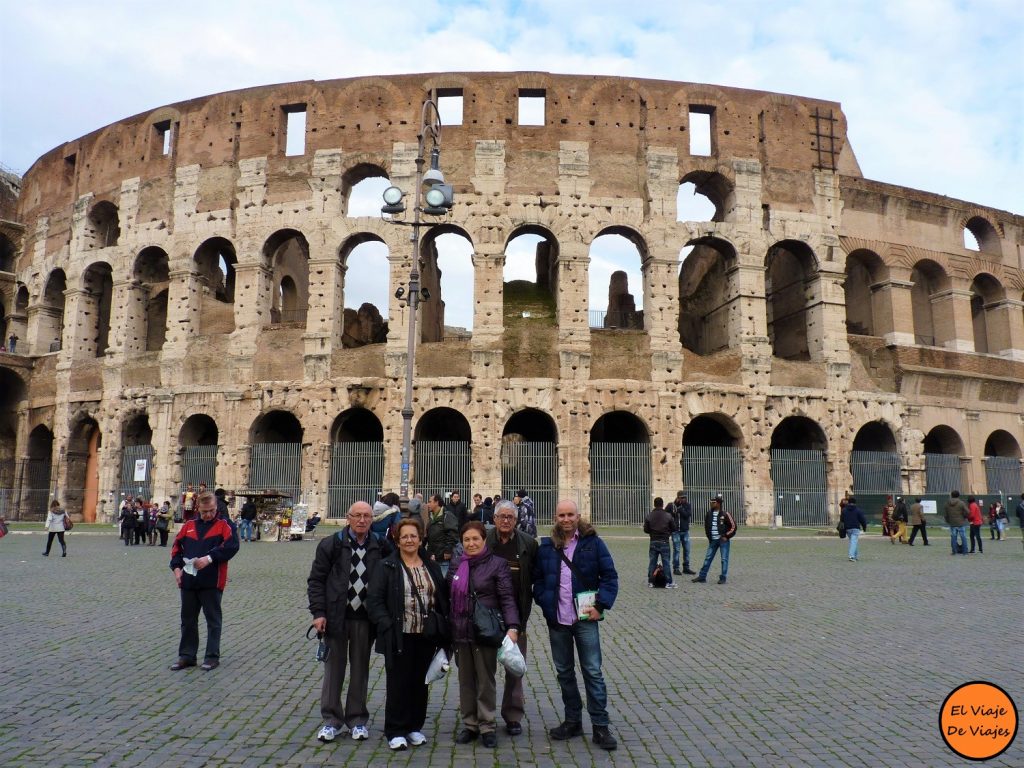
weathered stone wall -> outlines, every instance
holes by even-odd
[[[144,411],[153,430],[155,495],[171,496],[180,481],[180,432],[189,416],[209,415],[219,428],[218,485],[245,488],[253,424],[274,409],[293,413],[302,425],[303,487],[314,505],[326,505],[332,424],[351,406],[369,409],[381,423],[386,449],[384,487],[398,486],[408,311],[396,298],[379,309],[388,326],[385,343],[345,349],[345,258],[355,243],[377,240],[388,247],[391,297],[410,271],[407,232],[373,217],[347,217],[348,192],[363,177],[378,175],[411,192],[421,103],[438,90],[463,93],[463,123],[442,128],[442,167],[457,196],[446,229],[466,235],[473,245],[474,321],[472,337],[421,344],[416,361],[415,420],[437,406],[463,413],[472,430],[474,489],[500,488],[502,433],[510,417],[528,407],[549,415],[557,432],[559,490],[588,506],[590,431],[602,416],[617,409],[636,415],[650,439],[653,494],[671,496],[682,483],[680,460],[684,429],[703,414],[727,424],[743,454],[747,520],[766,523],[773,507],[768,455],[776,428],[789,416],[816,422],[827,442],[830,493],[850,487],[849,453],[862,426],[884,422],[904,457],[903,491],[923,489],[922,439],[934,426],[949,425],[962,437],[969,482],[983,490],[986,437],[999,428],[1024,442],[1018,382],[1024,382],[1023,221],[1021,216],[863,179],[846,139],[846,118],[835,102],[696,84],[532,73],[484,74],[447,73],[284,84],[217,94],[127,118],[48,152],[26,174],[16,218],[24,228],[16,276],[1,284],[6,308],[21,285],[29,292],[25,337],[40,361],[18,413],[48,415],[56,455],[87,416],[101,429],[100,492],[105,499],[117,485],[123,422]],[[588,318],[590,244],[605,233],[622,234],[637,245],[642,263],[642,330],[592,331]],[[506,244],[522,231],[545,236],[552,306],[528,318],[508,316],[502,274]],[[154,246],[166,254],[168,274],[165,342],[154,353],[140,339],[138,254]],[[218,298],[195,254],[211,242],[227,242],[233,252],[233,302]],[[677,221],[676,194],[688,180],[717,207],[712,221]],[[97,355],[97,313],[103,301],[89,280],[101,264],[111,271],[109,345]],[[47,328],[62,316],[46,285],[57,268],[66,274],[61,350],[50,354]],[[284,272],[297,278],[304,318],[274,316]],[[712,112],[711,154],[690,154],[690,112]],[[518,126],[519,90],[545,93],[544,126]],[[304,153],[285,156],[286,115],[303,105],[307,112]],[[680,276],[680,252],[695,245],[703,267]],[[433,339],[445,333],[439,304],[426,311]],[[304,248],[275,258],[278,245],[299,235]],[[979,252],[963,248],[964,227],[979,235]],[[19,427],[16,454],[25,455],[24,429]],[[431,269],[429,237],[420,255]],[[101,213],[116,211],[116,232]]]

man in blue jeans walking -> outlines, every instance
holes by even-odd
[[[602,672],[599,623],[614,603],[618,589],[618,578],[610,552],[591,525],[581,520],[576,502],[562,499],[556,506],[554,527],[550,536],[541,539],[533,570],[533,595],[547,622],[552,655],[565,711],[563,723],[548,732],[552,739],[565,740],[582,735],[582,702],[575,674],[574,651],[578,654],[586,692],[587,709],[593,729],[593,743],[604,750],[615,750],[618,744],[610,733],[607,706],[607,691]]]
[[[730,548],[730,541],[736,532],[736,523],[730,514],[722,509],[723,496],[719,493],[714,496],[711,501],[711,508],[705,518],[705,530],[709,543],[704,562],[697,576],[692,581],[696,583],[704,583],[716,553],[721,551],[721,574],[718,580],[718,584],[725,584],[727,580]]]

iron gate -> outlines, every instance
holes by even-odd
[[[458,491],[469,505],[472,495],[472,467],[470,443],[461,441],[430,441],[418,440],[414,447],[414,475],[412,484],[417,493],[422,493],[426,499],[431,495],[454,491]]]
[[[824,451],[818,450],[771,449],[770,472],[773,483],[774,514],[782,516],[783,525],[820,527],[829,526],[830,520],[827,499],[827,471]]]
[[[355,501],[365,501],[372,505],[378,492],[382,490],[384,469],[384,443],[379,442],[341,442],[332,444],[330,481],[328,488],[328,518],[339,518],[347,516],[348,509]]]
[[[502,478],[501,483],[503,498],[512,499],[518,490],[525,489],[534,502],[538,526],[553,520],[555,507],[558,500],[558,467],[557,444],[548,442],[503,442],[501,453]]]
[[[925,453],[926,483],[925,492],[931,494],[947,494],[953,490],[962,490],[962,473],[960,457],[956,455],[946,454],[933,454]]]
[[[122,450],[120,489],[121,496],[131,495],[149,500],[152,492],[152,476],[154,449],[151,444],[124,446]],[[143,479],[135,480],[136,462],[145,461],[145,470]],[[139,465],[140,470],[143,465]]]
[[[275,490],[291,497],[291,502],[296,503],[300,500],[301,490],[301,454],[302,448],[300,443],[261,443],[250,445],[250,456],[248,489],[254,491]]]
[[[595,524],[641,525],[653,503],[650,443],[624,443],[594,442],[589,446],[591,519]]]
[[[987,493],[992,494],[996,493],[1018,495],[1022,492],[1021,464],[1020,459],[1013,457],[1007,457],[987,456],[985,460],[985,465],[987,488]]]
[[[50,459],[29,459],[23,461],[21,499],[22,506],[20,513],[23,517],[27,515],[32,519],[44,518],[47,514],[51,493],[52,471],[52,463]]]
[[[741,451],[736,447],[685,445],[683,449],[682,466],[683,484],[693,511],[691,521],[692,526],[703,526],[706,513],[710,508],[710,499],[719,492],[723,495],[723,509],[731,513],[737,524],[745,523],[746,517],[743,483],[743,459]]]
[[[219,446],[213,445],[204,445],[200,446],[187,446],[182,450],[181,471],[181,492],[183,493],[190,483],[197,489],[200,483],[205,483],[209,489],[214,489],[216,485],[217,455]]]

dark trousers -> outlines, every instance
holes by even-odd
[[[420,634],[402,634],[403,650],[386,665],[386,692],[384,732],[387,739],[406,735],[415,731],[422,731],[426,716],[428,688],[424,681],[428,667],[437,649],[432,641],[428,641]]]
[[[138,524],[134,529],[134,537],[133,544],[137,545],[141,544],[145,542],[145,536],[146,528]]]
[[[54,537],[57,537],[60,543],[63,553],[66,553],[66,549],[65,536],[63,531],[58,532],[56,531],[49,531],[45,550],[45,554],[49,555],[51,548]]]
[[[928,546],[928,541],[925,524],[918,525],[914,525],[908,543],[913,544],[918,532],[920,532],[924,545]]]
[[[126,546],[130,545],[134,538],[135,526],[129,527],[125,526],[122,531],[122,536],[124,540]]]
[[[198,617],[201,609],[205,617],[207,626],[207,642],[204,659],[215,660],[220,658],[220,641],[222,625],[222,611],[221,607],[222,593],[219,589],[190,590],[181,589],[181,637],[178,654],[180,658],[196,661],[199,643],[198,628]]]
[[[502,701],[501,706],[501,716],[506,723],[520,723],[524,717],[525,701],[523,685],[523,677],[518,677],[505,671]],[[525,629],[521,629],[518,635],[517,645],[525,659],[527,655],[527,634]]]
[[[344,724],[350,728],[368,723],[367,696],[371,645],[370,638],[370,625],[368,620],[345,618],[343,633],[339,636],[328,635],[329,656],[325,664],[321,698],[321,712],[324,723],[339,728]],[[341,695],[346,673],[346,661],[350,669],[349,685],[344,708],[341,707]]]
[[[160,537],[160,547],[166,547],[168,539],[168,529],[156,529]]]
[[[981,534],[980,536],[981,525],[972,525],[970,527],[970,531],[969,535],[970,539],[970,551],[972,554],[975,550],[975,542],[977,545],[977,549],[979,553],[983,553],[983,548]]]

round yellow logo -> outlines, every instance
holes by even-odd
[[[986,760],[997,756],[1008,748],[1016,736],[1018,727],[1018,711],[1012,698],[999,686],[983,681],[974,681],[960,686],[952,691],[943,702],[940,712],[939,723],[943,739],[952,751],[962,757],[973,760]]]

